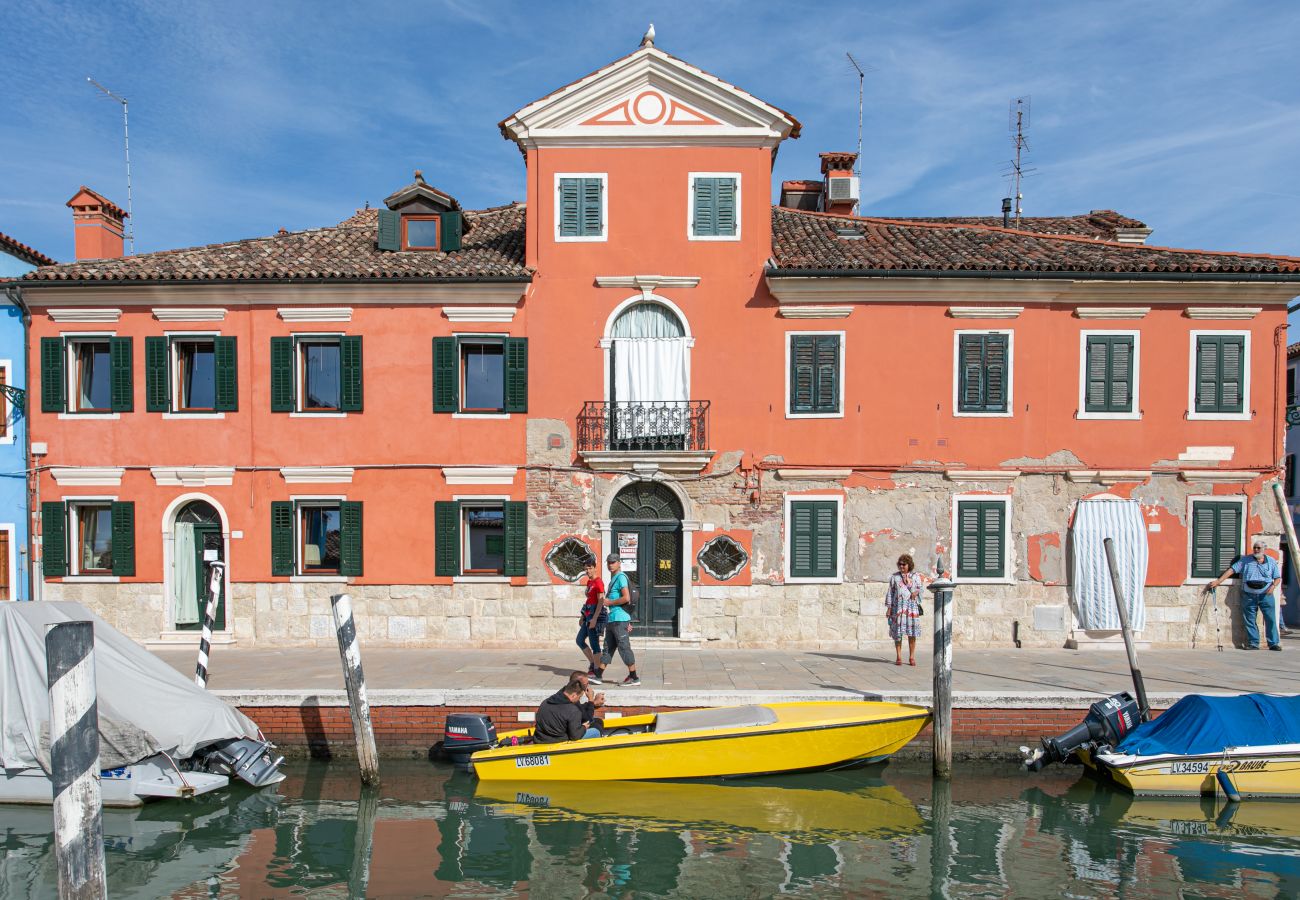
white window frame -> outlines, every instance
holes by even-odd
[[[347,495],[303,495],[289,497],[292,507],[294,524],[293,528],[294,546],[294,573],[289,579],[291,583],[348,583],[348,577],[340,573],[306,574],[301,556],[302,546],[301,510],[306,507],[319,507],[340,506],[340,532],[342,527],[341,504],[347,500]]]
[[[816,331],[785,331],[785,366],[784,373],[785,391],[784,410],[786,419],[823,419],[844,418],[846,405],[846,389],[845,374],[847,351],[846,331],[820,330]],[[840,342],[839,365],[839,408],[837,412],[795,413],[791,411],[791,387],[792,339],[794,335],[809,336],[837,336]]]
[[[17,426],[17,422],[13,416],[12,405],[7,397],[0,396],[0,413],[3,417],[6,433],[0,437],[0,445],[12,445],[15,441],[15,433]],[[13,387],[13,362],[9,359],[0,359],[0,370],[3,374],[5,384]]]
[[[473,495],[453,495],[451,499],[460,504],[459,515],[457,520],[458,540],[460,547],[460,573],[452,577],[453,583],[498,583],[507,584],[511,582],[511,576],[501,575],[465,575],[465,562],[468,557],[467,546],[467,534],[464,525],[463,513],[466,506],[501,506],[504,512],[504,504],[512,500],[509,494],[475,494]]]
[[[554,176],[553,196],[554,210],[554,226],[553,230],[555,241],[559,243],[578,242],[604,242],[608,240],[609,228],[608,203],[608,173],[598,172],[575,173],[571,172],[557,172]],[[601,183],[601,206],[602,226],[600,235],[561,236],[561,218],[560,187],[562,179],[593,179],[599,179]]]
[[[1246,546],[1248,520],[1247,498],[1242,495],[1188,495],[1186,508],[1187,524],[1185,578],[1183,585],[1207,585],[1217,577],[1220,572],[1211,578],[1192,578],[1192,560],[1194,535],[1193,518],[1194,507],[1197,502],[1235,503],[1241,507],[1240,527],[1238,546],[1243,553]],[[1234,573],[1226,582],[1233,585],[1239,581],[1239,577]]]
[[[847,543],[844,520],[844,496],[840,494],[798,493],[786,493],[783,500],[784,518],[783,523],[784,541],[783,575],[785,584],[842,584],[844,579],[845,549]],[[819,577],[794,577],[790,575],[792,559],[791,545],[792,539],[792,503],[800,501],[834,501],[837,507],[837,536],[838,550],[835,576],[831,578]]]
[[[1079,372],[1079,394],[1076,418],[1095,420],[1138,420],[1142,418],[1142,412],[1140,404],[1140,388],[1141,332],[1136,330],[1122,329],[1089,329],[1080,331]],[[1101,412],[1086,412],[1087,375],[1087,348],[1088,338],[1093,336],[1103,337],[1128,336],[1133,338],[1132,378],[1131,391],[1132,411],[1127,413]]]
[[[17,559],[19,548],[16,540],[17,532],[17,527],[15,523],[2,523],[0,527],[0,532],[7,533],[9,546],[9,558],[7,575],[9,586],[10,601],[17,601],[23,599],[17,582],[18,574]]]
[[[338,343],[340,347],[339,362],[340,402],[343,388],[342,381],[342,364],[341,341],[345,334],[340,332],[297,332],[289,335],[293,338],[295,394],[295,408],[290,417],[329,418],[344,418],[349,414],[342,410],[309,410],[304,408],[305,397],[304,370],[302,355],[303,345],[309,343],[327,344]]]
[[[76,365],[74,344],[85,341],[108,341],[117,335],[115,331],[106,332],[79,332],[59,333],[64,342],[64,371],[65,409],[57,415],[60,420],[113,420],[120,419],[120,413],[115,411],[101,412],[81,412],[74,409],[76,392],[74,389]]]
[[[109,505],[111,514],[111,505],[119,500],[117,496],[90,496],[66,496],[62,498],[65,511],[65,524],[67,540],[68,574],[61,579],[66,582],[97,583],[120,583],[121,577],[110,573],[105,574],[81,574],[80,569],[79,507],[86,505]]]
[[[952,357],[953,361],[952,376],[952,415],[956,417],[977,418],[1010,418],[1014,416],[1015,352],[1015,329],[964,329],[954,331]],[[1008,336],[1007,353],[1008,357],[1007,374],[1007,412],[966,412],[960,410],[960,345],[962,335],[988,335],[991,334],[1003,334]]]
[[[954,495],[951,504],[951,559],[950,568],[952,581],[958,584],[1015,584],[1014,567],[1015,556],[1013,552],[1012,496],[1004,494],[980,494],[964,493]],[[1004,528],[1003,541],[1003,576],[998,578],[974,578],[958,576],[959,566],[959,503],[964,502],[990,502],[997,501],[1004,504],[1003,524]]]
[[[458,389],[457,400],[457,411],[452,414],[454,418],[477,419],[509,419],[511,414],[505,411],[506,399],[506,383],[504,343],[512,335],[500,333],[453,333],[456,343]],[[465,384],[463,347],[467,344],[475,344],[479,345],[494,344],[502,347],[502,408],[498,411],[469,411],[464,408]]]
[[[716,242],[736,242],[741,240],[742,224],[742,177],[740,172],[691,172],[688,176],[687,209],[687,237],[689,241]],[[700,178],[730,178],[735,180],[735,209],[736,231],[735,235],[695,235],[694,230],[695,193],[696,181]]]
[[[1203,329],[1190,331],[1189,348],[1187,419],[1206,421],[1248,421],[1252,418],[1251,383],[1252,358],[1251,351],[1251,334],[1250,330],[1230,329]],[[1244,336],[1243,355],[1243,378],[1242,387],[1243,409],[1242,413],[1198,413],[1195,409],[1197,360],[1197,346],[1198,338],[1204,336],[1214,337],[1229,336]]]
[[[204,332],[164,332],[168,345],[169,411],[163,414],[163,419],[225,419],[224,412],[216,410],[205,412],[189,410],[180,410],[179,405],[180,383],[179,356],[177,350],[176,342],[212,340],[214,347],[214,381],[216,376],[215,369],[215,339],[221,336],[220,331],[206,331]]]

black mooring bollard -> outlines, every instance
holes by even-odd
[[[377,751],[364,680],[359,647],[349,594],[340,594],[330,597],[356,743],[360,774],[363,784],[379,785],[379,771]]]
[[[934,631],[933,668],[932,759],[934,777],[944,779],[951,778],[952,756],[952,603],[954,584],[946,576],[943,560],[939,558],[937,567],[938,576],[928,587],[933,593],[933,627]]]

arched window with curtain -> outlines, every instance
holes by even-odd
[[[660,303],[645,301],[633,304],[620,314],[611,327],[611,417],[613,449],[671,450],[683,448],[689,423],[689,389],[687,363],[687,340],[682,322],[672,310]]]

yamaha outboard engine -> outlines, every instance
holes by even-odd
[[[1057,738],[1042,738],[1040,749],[1031,752],[1028,747],[1021,747],[1025,767],[1030,771],[1039,771],[1049,763],[1065,761],[1074,752],[1084,747],[1117,746],[1129,732],[1142,722],[1139,702],[1129,692],[1121,692],[1091,705],[1082,723]]]
[[[442,746],[443,752],[451,761],[459,766],[466,767],[470,766],[470,757],[475,752],[496,747],[498,742],[495,726],[490,717],[480,714],[454,713],[447,716],[445,734]]]

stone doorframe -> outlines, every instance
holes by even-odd
[[[176,629],[173,619],[174,542],[176,519],[180,511],[190,502],[201,501],[208,503],[217,511],[220,521],[223,543],[223,557],[226,563],[224,575],[225,619],[225,628],[213,632],[217,635],[232,636],[234,629],[234,609],[231,589],[232,585],[229,518],[221,503],[209,495],[201,493],[186,493],[174,498],[166,508],[162,517],[163,561],[163,595],[160,640],[192,639],[197,644],[199,631],[183,631]]]
[[[595,525],[601,535],[601,572],[605,572],[605,560],[609,554],[615,552],[612,527],[611,508],[614,499],[623,488],[637,481],[653,480],[669,489],[681,503],[683,511],[681,526],[682,536],[682,548],[681,583],[679,587],[681,602],[681,613],[678,628],[678,639],[698,640],[698,636],[693,631],[693,621],[694,603],[692,574],[693,568],[693,533],[700,530],[701,522],[693,517],[693,505],[689,497],[679,484],[659,472],[650,478],[621,475],[612,480],[607,497],[602,505],[601,513],[603,517],[596,520]]]

